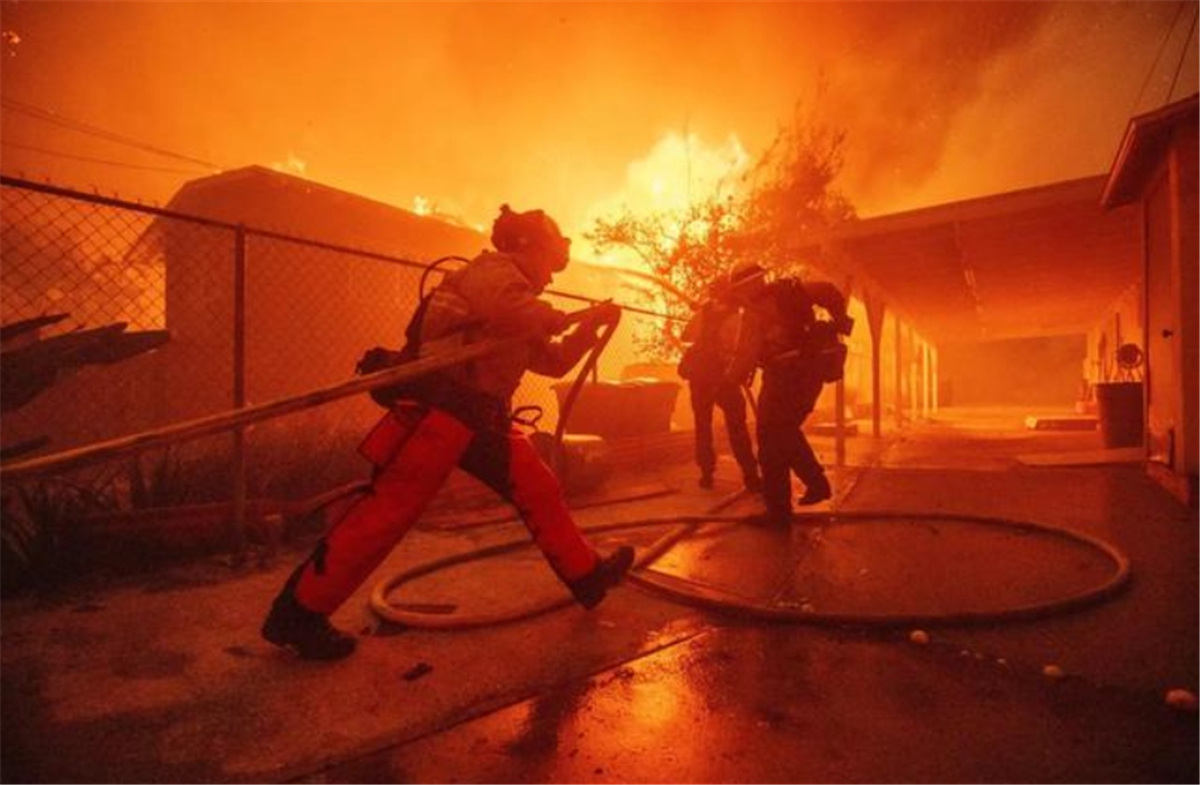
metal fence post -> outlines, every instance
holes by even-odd
[[[245,226],[238,224],[235,234],[233,297],[233,378],[232,403],[234,409],[245,408],[245,333],[246,239]],[[231,544],[235,564],[239,564],[244,559],[247,545],[246,530],[246,497],[247,487],[244,427],[237,427],[232,432],[233,472],[233,498],[231,528]]]

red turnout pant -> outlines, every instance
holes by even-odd
[[[459,466],[497,491],[517,508],[532,537],[562,581],[576,581],[594,570],[599,557],[571,519],[558,479],[544,463],[526,436],[514,429],[506,433],[472,429],[440,409],[401,403],[382,418],[359,448],[377,467],[370,491],[348,508],[303,569],[294,591],[296,601],[310,610],[329,615],[345,602],[400,541],[438,491],[454,467]]]

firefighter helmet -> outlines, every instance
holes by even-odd
[[[736,286],[749,282],[754,279],[762,279],[766,274],[765,269],[760,265],[756,263],[747,261],[741,261],[734,265],[730,271],[729,276],[729,285]]]
[[[728,291],[735,300],[742,302],[754,301],[765,290],[766,270],[757,263],[743,261],[734,265],[729,274]]]
[[[543,257],[551,272],[559,272],[566,268],[569,258],[570,240],[563,236],[556,222],[540,210],[521,212],[514,211],[505,203],[500,209],[500,215],[493,223],[491,239],[494,247],[504,253],[531,254]]]

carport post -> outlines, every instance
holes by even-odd
[[[894,374],[895,416],[896,426],[901,427],[903,420],[903,375],[902,326],[901,321],[897,316],[894,320]]]
[[[921,371],[922,395],[921,399],[922,405],[922,417],[927,419],[930,415],[932,411],[932,402],[930,390],[931,374],[930,348],[927,340],[921,339]]]
[[[844,376],[835,383],[835,465],[841,467],[846,465],[845,428],[846,424],[845,411],[845,383]],[[848,276],[845,281],[843,292],[848,302],[853,288],[853,276]]]
[[[911,420],[920,418],[920,376],[918,364],[920,347],[918,341],[920,340],[909,325],[905,327],[905,391],[907,407],[905,412]]]
[[[881,367],[881,346],[884,318],[886,308],[884,303],[869,293],[864,293],[864,303],[867,313],[871,342],[872,400],[872,435],[877,438],[881,436],[882,398]]]
[[[919,350],[918,339],[911,326],[906,325],[905,331],[905,390],[906,416],[910,419],[917,419],[920,415],[919,408],[920,404],[919,395]]]
[[[931,364],[931,392],[930,390],[932,412],[937,413],[940,407],[939,396],[938,352],[937,347],[932,345],[929,348]]]

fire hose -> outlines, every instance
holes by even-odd
[[[608,344],[619,323],[621,313],[620,309],[615,309],[613,318],[607,320],[601,325],[601,330],[563,400],[553,438],[551,455],[552,459],[551,469],[561,476],[566,472],[566,464],[563,442],[570,416],[587,377],[594,372],[600,356]]]
[[[1100,584],[1057,598],[993,610],[966,610],[935,613],[853,613],[792,607],[748,600],[698,585],[686,585],[649,569],[654,562],[680,541],[703,526],[711,523],[748,524],[753,516],[688,515],[640,519],[583,528],[586,533],[595,534],[666,525],[675,527],[641,550],[627,578],[633,584],[691,606],[760,620],[832,626],[848,625],[882,627],[913,625],[943,626],[982,624],[1044,618],[1091,605],[1118,594],[1128,583],[1131,572],[1128,558],[1111,544],[1083,533],[1012,519],[941,513],[900,513],[859,511],[795,515],[796,524],[825,522],[834,525],[864,520],[875,524],[919,519],[947,522],[966,522],[1052,537],[1093,550],[1109,561],[1114,569]],[[469,614],[429,613],[393,605],[391,595],[401,586],[423,576],[467,562],[477,561],[533,546],[526,538],[442,558],[404,571],[377,582],[370,596],[370,608],[380,617],[396,624],[427,629],[461,629],[509,623],[531,618],[574,604],[567,593],[512,610]]]
[[[155,448],[225,432],[367,392],[374,389],[409,381],[502,350],[518,346],[528,341],[532,334],[519,334],[510,336],[491,338],[445,353],[418,359],[295,396],[277,399],[216,414],[179,422],[163,427],[29,459],[0,462],[0,481],[14,482],[34,477],[77,469]],[[589,308],[568,315],[567,325],[575,324],[587,315]],[[611,331],[602,338],[605,344]]]
[[[683,539],[695,533],[702,526],[715,523],[748,524],[754,516],[705,514],[640,519],[584,528],[584,533],[595,534],[666,525],[674,526],[649,546],[641,549],[627,578],[631,583],[689,605],[765,620],[824,625],[856,625],[877,626],[974,624],[1045,617],[1095,603],[1119,592],[1128,582],[1131,570],[1126,556],[1108,543],[1081,533],[1015,520],[964,515],[859,512],[797,515],[796,520],[843,522],[857,520],[883,521],[910,520],[914,518],[964,521],[1049,535],[1091,548],[1110,561],[1114,568],[1110,576],[1097,586],[1056,599],[990,611],[958,611],[946,613],[855,613],[827,612],[748,601],[695,586],[685,588],[650,569],[653,563]],[[369,607],[382,619],[406,626],[430,629],[463,629],[509,623],[531,618],[575,604],[567,593],[512,610],[467,614],[426,612],[393,604],[389,598],[400,586],[443,569],[531,547],[533,542],[525,538],[439,559],[385,578],[373,586]],[[621,313],[617,310],[615,318],[605,323],[563,402],[554,436],[552,458],[556,472],[562,472],[562,441],[571,412],[583,384],[615,331]],[[577,322],[590,308],[570,315]],[[753,406],[754,400],[748,388],[746,392]]]
[[[932,513],[918,517],[964,520],[1057,536],[1091,548],[1106,557],[1115,567],[1112,575],[1099,586],[1055,600],[991,612],[962,612],[930,616],[918,614],[846,614],[814,612],[742,602],[696,590],[683,591],[654,576],[648,566],[677,543],[706,523],[747,523],[750,516],[680,516],[635,520],[584,529],[590,534],[672,524],[676,527],[640,553],[629,579],[634,584],[669,595],[680,601],[758,618],[816,624],[859,624],[892,625],[916,623],[968,624],[1043,617],[1097,602],[1117,593],[1129,582],[1129,559],[1106,542],[1075,532],[1013,520]],[[527,335],[488,339],[443,355],[419,359],[301,395],[249,406],[75,449],[0,465],[0,480],[8,482],[79,468],[157,447],[224,432],[429,374],[525,342]],[[393,607],[388,596],[401,585],[441,569],[531,546],[528,538],[438,560],[404,572],[377,584],[371,595],[371,608],[385,619],[410,626],[445,629],[504,623],[535,616],[572,603],[568,596],[509,614],[463,615],[452,616],[416,613]],[[555,433],[559,441],[583,380],[591,372],[617,325],[615,320],[606,324],[575,381]],[[919,515],[859,511],[826,515],[800,515],[795,520],[825,520],[829,521],[911,519]],[[577,323],[589,310],[585,309],[568,316],[568,324]]]

